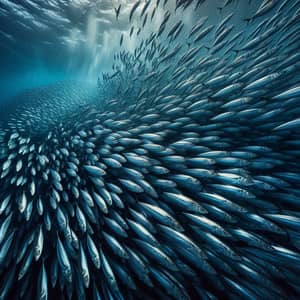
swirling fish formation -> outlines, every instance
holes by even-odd
[[[71,102],[67,101],[68,94],[59,97],[48,94],[40,107],[38,93],[25,105],[20,105],[17,113],[10,115],[1,130],[0,271],[1,276],[0,299],[281,299],[300,299],[300,245],[299,240],[300,218],[300,163],[300,118],[299,33],[300,1],[264,1],[250,21],[247,30],[235,33],[234,25],[230,25],[233,14],[227,15],[217,26],[208,24],[208,17],[203,17],[190,29],[184,29],[183,21],[170,25],[173,15],[167,12],[159,28],[140,44],[133,53],[123,50],[116,54],[112,73],[103,74],[98,95],[103,105],[91,105],[80,97]],[[193,5],[193,1],[177,1],[177,10]],[[141,2],[133,6],[130,16],[134,14]],[[141,11],[144,19],[149,5]],[[259,18],[269,12],[273,13],[271,17]],[[132,36],[122,36],[122,41]]]

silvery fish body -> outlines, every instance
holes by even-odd
[[[66,82],[33,89],[19,96],[0,121],[0,299],[185,299],[299,299],[300,230],[300,108],[299,19],[300,1],[249,1],[246,21],[239,13],[235,1],[223,1],[211,17],[202,14],[209,1],[172,0],[123,3],[113,10],[122,27],[110,71],[102,73],[97,82],[99,87],[90,94],[78,82]],[[4,10],[9,0],[0,5],[0,15],[19,9]],[[91,2],[83,15],[90,11],[103,11]],[[34,1],[29,1],[27,6],[39,5]],[[47,1],[50,6],[56,1]]]

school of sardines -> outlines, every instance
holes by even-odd
[[[200,10],[205,0],[176,0],[175,11],[166,9],[169,0],[134,1],[129,14],[129,21],[139,12],[140,26],[132,25],[129,32],[120,36],[120,51],[115,54],[111,72],[103,73],[98,80],[99,89],[92,95],[72,83],[37,90],[2,123],[0,129],[0,299],[125,299],[299,299],[300,295],[300,74],[300,0],[263,0],[254,14],[243,20],[246,28],[236,30],[233,20],[235,14],[233,1],[226,0],[216,13],[222,16],[222,22],[213,25],[208,17],[202,17],[190,28],[183,22],[186,9]],[[134,51],[126,50],[123,42],[135,36],[141,41]],[[159,9],[166,10],[158,28],[151,25]],[[115,8],[116,18],[123,12],[121,5]],[[228,7],[232,7],[231,13],[223,13]]]

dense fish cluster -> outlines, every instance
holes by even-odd
[[[141,34],[140,43],[133,52],[122,49],[116,54],[111,72],[102,74],[98,81],[99,89],[97,96],[101,105],[87,100],[86,96],[70,97],[62,83],[52,97],[49,87],[46,97],[40,97],[41,91],[33,92],[30,101],[16,110],[1,127],[0,276],[0,299],[274,299],[300,299],[300,235],[300,163],[300,68],[299,35],[300,1],[263,0],[253,15],[244,21],[247,30],[238,31],[232,21],[235,12],[223,15],[224,10],[234,4],[226,0],[220,10],[222,21],[214,25],[205,15],[190,29],[175,13],[183,16],[188,7],[200,10],[203,1],[177,0],[175,11],[167,10],[159,25],[146,38],[142,37],[144,28],[150,27],[157,8],[167,6],[167,1],[137,1],[130,11],[129,22],[141,6],[141,26],[120,37],[120,47],[135,34]],[[122,6],[116,8],[117,19],[122,13]]]
[[[52,85],[44,86],[30,90],[24,92],[4,103],[0,107],[0,111],[5,112],[2,113],[0,122],[5,126],[9,126],[10,130],[30,136],[37,140],[41,136],[46,135],[54,129],[56,132],[60,126],[62,133],[65,127],[71,126],[74,122],[72,115],[76,115],[85,111],[89,107],[96,105],[101,107],[97,98],[97,91],[93,83],[81,83],[73,81],[65,82],[65,81]]]

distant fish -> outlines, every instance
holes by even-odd
[[[252,20],[263,15],[267,13],[276,6],[279,2],[278,0],[264,0],[255,13],[252,17],[246,19],[246,21]]]
[[[118,20],[120,13],[121,8],[121,4],[116,8],[114,8],[116,16],[117,21]]]
[[[129,36],[131,37],[133,33],[134,29],[134,26],[132,26],[130,30],[130,32]]]
[[[133,15],[136,10],[140,4],[141,3],[140,1],[136,1],[133,5],[129,15],[129,21],[131,22]]]
[[[151,2],[150,0],[149,0],[147,1],[146,1],[142,10],[141,13],[140,17],[142,18],[145,14]]]

